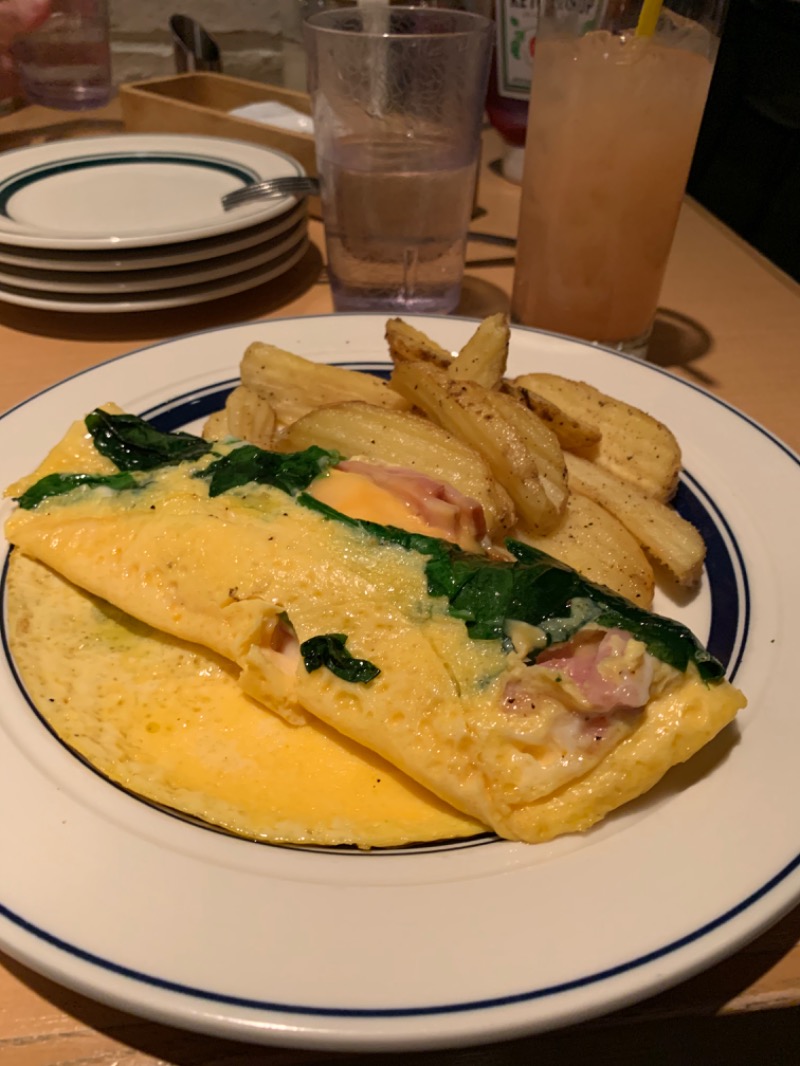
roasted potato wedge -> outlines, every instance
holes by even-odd
[[[385,334],[391,359],[395,364],[405,361],[417,361],[428,362],[442,369],[448,369],[453,360],[451,353],[440,346],[423,332],[418,330],[398,317],[387,320]]]
[[[552,498],[539,473],[533,443],[548,434],[557,443],[550,430],[540,423],[542,437],[537,437],[538,429],[527,436],[520,428],[516,418],[511,418],[497,401],[510,399],[470,381],[454,382],[444,370],[422,361],[401,361],[396,364],[390,384],[435,422],[469,444],[484,457],[494,476],[506,490],[513,501],[521,524],[540,534],[546,533],[557,523],[561,508]]]
[[[648,610],[652,604],[655,585],[653,567],[639,544],[617,518],[591,499],[573,492],[569,498],[564,512],[555,528],[545,536],[519,535],[519,539],[564,562],[595,583],[603,585]]]
[[[203,426],[202,433],[203,438],[209,441],[220,440],[230,435],[228,427],[227,413],[224,408],[220,410],[213,412],[206,420]]]
[[[314,362],[271,345],[255,342],[248,347],[244,354],[241,365],[241,383],[271,405],[279,427],[289,424],[315,408],[329,404],[357,400],[393,409],[406,409],[409,405],[397,392],[389,388],[386,382],[372,375]]]
[[[506,370],[510,332],[508,320],[506,314],[498,313],[484,319],[468,342],[461,348],[458,354],[449,364],[449,373],[456,380],[471,380],[489,389],[496,389],[500,385]]]
[[[349,457],[356,456],[415,470],[447,483],[480,504],[484,513],[489,534],[495,536],[510,528],[515,520],[513,505],[506,491],[494,478],[488,464],[474,448],[433,422],[414,414],[380,408],[360,402],[351,402],[317,409],[304,416],[282,432],[275,443],[281,451],[301,450],[314,444],[336,450]]]
[[[680,585],[690,587],[696,584],[700,576],[705,557],[705,545],[698,530],[667,505],[587,459],[567,452],[566,459],[571,491],[588,496],[616,516],[654,560],[666,567]]]
[[[672,432],[660,422],[642,410],[609,396],[588,384],[545,373],[532,373],[516,378],[513,383],[538,393],[556,404],[573,417],[597,427],[601,434],[600,441],[581,452],[584,456],[643,491],[663,501],[670,500],[676,490],[681,463],[680,449]]]
[[[535,462],[539,478],[549,498],[560,515],[564,510],[569,492],[564,454],[555,433],[524,404],[507,394],[492,390],[485,398],[498,414],[515,428]]]
[[[271,447],[277,421],[273,406],[268,401],[247,386],[239,386],[229,394],[225,408],[229,433],[233,436],[265,448]]]
[[[600,441],[601,433],[597,427],[568,414],[554,403],[538,393],[519,385],[514,385],[509,382],[503,382],[502,390],[516,397],[553,430],[562,447],[571,450],[588,448]]]

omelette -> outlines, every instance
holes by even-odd
[[[77,588],[40,563],[15,550],[10,557],[7,580],[7,639],[26,692],[50,728],[64,743],[109,780],[156,805],[246,838],[280,844],[382,848],[474,836],[484,827],[452,809],[378,757],[317,722],[300,730],[242,693],[232,664],[208,651],[159,632]]]
[[[730,722],[746,701],[685,626],[637,607],[537,550],[510,538],[502,545],[490,545],[473,502],[423,476],[313,447],[287,456],[233,440],[210,442],[188,434],[163,434],[134,416],[100,408],[71,430],[35,473],[9,490],[19,504],[6,525],[6,536],[25,556],[164,635],[199,646],[230,663],[240,690],[298,731],[323,726],[369,750],[455,810],[509,839],[536,842],[590,827],[612,810],[650,789],[671,766],[690,757]]]

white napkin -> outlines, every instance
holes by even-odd
[[[246,105],[230,110],[229,115],[246,118],[263,124],[296,132],[301,132],[313,135],[313,120],[310,116],[277,101],[264,101]]]

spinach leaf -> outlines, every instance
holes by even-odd
[[[675,620],[647,611],[604,587],[587,580],[570,568],[528,545],[509,539],[506,546],[515,555],[521,578],[520,589],[523,597],[529,594],[528,613],[535,616],[521,619],[542,626],[536,619],[551,601],[558,608],[550,614],[569,613],[569,606],[577,600],[588,600],[597,609],[593,617],[582,622],[577,618],[574,632],[590,619],[607,628],[617,627],[625,630],[644,643],[656,658],[682,671],[693,661],[701,677],[708,682],[724,677],[724,668],[700,643],[687,627]],[[545,579],[560,572],[565,575],[553,585]],[[535,577],[531,581],[529,575],[538,574],[546,580],[537,582]],[[541,601],[531,610],[538,593]]]
[[[334,633],[314,636],[303,642],[299,647],[307,671],[311,672],[325,665],[335,675],[343,680],[356,683],[367,683],[380,674],[379,668],[369,661],[352,657],[345,647],[347,637],[343,634]]]
[[[209,495],[213,497],[237,487],[252,483],[269,484],[293,495],[306,488],[327,469],[341,461],[342,456],[335,452],[312,446],[301,452],[284,454],[267,451],[252,445],[242,445],[209,465],[197,475],[210,478]]]
[[[53,473],[45,476],[27,489],[16,501],[22,509],[33,509],[47,498],[64,495],[81,486],[97,487],[102,486],[115,490],[130,489],[136,486],[136,481],[130,473],[125,472],[109,475],[74,474]]]
[[[683,672],[693,660],[703,680],[712,681],[724,677],[724,668],[681,623],[646,611],[609,590],[586,579],[566,565],[532,547],[511,539],[505,542],[515,561],[495,560],[467,553],[445,541],[347,516],[303,493],[297,501],[329,518],[363,530],[382,543],[393,544],[428,557],[425,569],[429,595],[446,597],[450,614],[463,620],[472,639],[503,639],[506,621],[522,621],[542,629],[549,643],[564,641],[592,620],[608,628],[619,627],[643,642],[655,657]]]
[[[164,433],[137,416],[126,414],[111,414],[97,408],[85,418],[85,423],[92,437],[96,450],[113,462],[121,470],[151,470],[161,466],[174,464],[201,457],[211,450],[212,445],[199,437],[186,433]]]

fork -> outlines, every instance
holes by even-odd
[[[246,185],[222,196],[222,207],[227,211],[239,205],[265,198],[274,198],[290,195],[297,195],[302,197],[319,194],[319,179],[304,175],[293,175],[266,179],[262,181]]]

